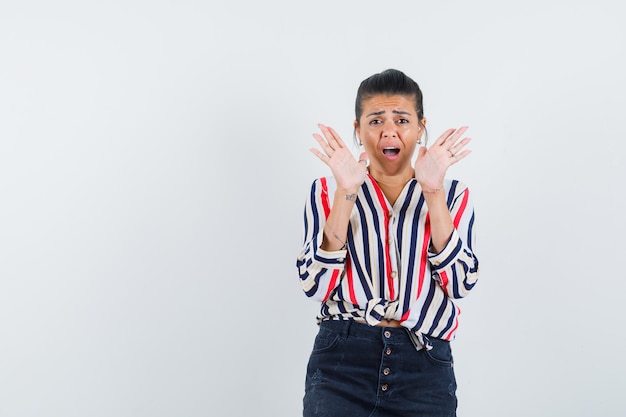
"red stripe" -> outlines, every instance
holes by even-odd
[[[328,194],[327,178],[323,177],[320,180],[322,189],[321,192],[322,204],[325,216],[325,218],[328,218],[330,211],[330,204]],[[338,270],[333,270],[329,284],[325,295],[323,300],[325,301],[329,298],[332,291],[335,288],[340,271]]]
[[[386,200],[382,191],[372,176],[368,174],[373,184],[381,207],[385,210],[384,215],[385,227],[384,232],[385,256],[385,264],[387,276],[386,278],[389,291],[389,299],[394,301],[395,297],[394,281],[391,272],[392,272],[389,238],[389,225],[390,219],[389,215],[390,209],[387,204]]]
[[[369,173],[368,176],[371,180],[373,184],[379,201],[382,207],[387,208],[386,200],[382,191],[375,180]]]
[[[322,204],[326,218],[328,218],[330,211],[330,205],[328,195],[327,179],[324,177],[320,179],[322,190],[321,189]]]
[[[359,305],[358,304],[355,292],[354,283],[354,279],[350,263],[350,259],[348,257],[346,260],[346,265],[345,267],[347,278],[349,294],[351,303],[355,305]]]
[[[449,281],[446,271],[442,271],[439,275],[440,275],[441,281],[441,285],[443,290],[447,297],[448,295],[447,286]]]
[[[460,220],[463,214],[465,209],[466,209],[469,197],[469,191],[467,188],[464,192],[464,194],[463,199],[454,220],[454,227],[457,228],[460,222]]]
[[[335,287],[339,274],[339,270],[333,270],[333,272],[325,295],[323,299],[324,302],[326,302],[330,296],[330,295],[332,291]]]
[[[416,299],[420,296],[423,285],[425,275],[428,256],[428,252],[427,254],[430,238],[430,227],[429,214],[426,214],[424,226],[425,227],[422,248],[422,253],[420,259],[419,275],[418,288]]]
[[[458,327],[459,323],[458,317],[460,316],[461,312],[460,308],[457,306],[455,306],[457,313],[455,317],[455,322],[454,326],[448,333],[444,338],[444,340],[450,340],[452,335],[453,335]]]
[[[390,253],[389,234],[389,225],[390,219],[388,213],[385,213],[385,244],[386,242],[385,249],[385,259],[387,275],[387,279],[389,290],[389,294],[390,300],[394,300],[395,298],[394,282],[391,273],[391,268],[392,269]]]
[[[402,322],[407,320],[410,314],[410,310],[411,312],[410,308],[409,310],[407,310],[401,318],[400,321]]]

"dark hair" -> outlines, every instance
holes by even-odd
[[[399,70],[393,69],[388,69],[380,73],[375,74],[362,81],[358,89],[355,106],[355,113],[357,126],[362,114],[362,102],[376,95],[401,95],[414,99],[415,108],[420,125],[425,128],[422,121],[424,116],[422,91],[416,82]]]

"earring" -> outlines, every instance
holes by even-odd
[[[421,138],[420,137],[417,141],[417,143],[418,145],[422,143]]]

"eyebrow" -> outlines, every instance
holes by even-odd
[[[367,117],[374,116],[378,116],[383,114],[387,111],[383,110],[382,110],[380,111],[371,113],[366,116]],[[402,115],[411,115],[411,113],[410,112],[395,110],[393,110],[392,113]]]

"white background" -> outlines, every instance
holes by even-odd
[[[626,375],[623,294],[626,289],[624,266],[624,113],[626,109],[626,29],[618,1],[291,1],[40,1],[3,1],[0,5],[0,411],[2,417],[43,416],[300,416],[306,363],[316,329],[317,306],[300,291],[295,265],[301,242],[302,209],[312,179],[330,173],[308,150],[318,122],[329,124],[351,142],[354,98],[360,80],[388,68],[402,69],[422,86],[431,142],[446,128],[469,124],[473,154],[448,172],[470,186],[475,201],[481,278],[471,296],[459,302],[464,314],[454,343],[460,417],[519,416],[622,416]]]

